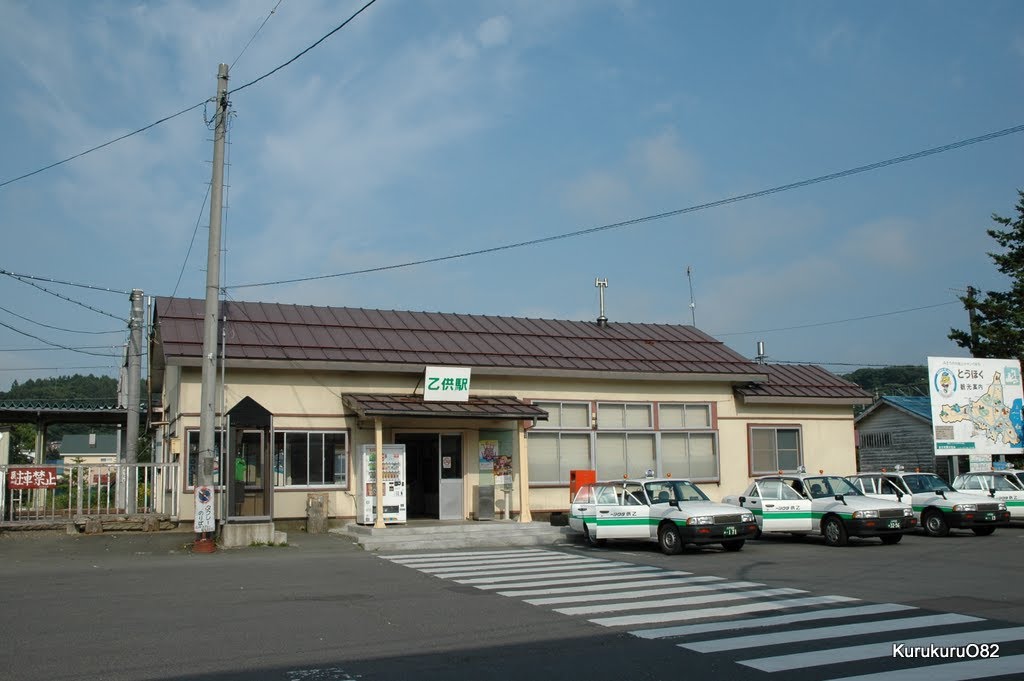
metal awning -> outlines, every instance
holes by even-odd
[[[547,411],[514,397],[504,396],[496,397],[471,396],[467,402],[426,402],[421,395],[375,394],[348,394],[343,396],[344,405],[354,411],[361,417],[422,417],[445,418],[496,419],[519,419],[547,420],[548,416]]]

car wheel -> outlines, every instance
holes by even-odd
[[[922,524],[925,531],[926,535],[933,537],[946,537],[949,533],[949,528],[941,511],[932,509],[925,513],[922,519]]]
[[[888,545],[898,544],[902,540],[903,536],[902,534],[892,534],[890,535],[882,535],[880,538],[883,544]]]
[[[583,527],[584,533],[584,538],[587,544],[595,548],[604,546],[607,540],[603,539],[599,539],[594,537],[591,533],[587,524],[585,522]]]
[[[741,550],[744,545],[745,541],[743,538],[738,540],[731,540],[722,542],[722,545],[726,551],[735,552]]]
[[[971,530],[978,536],[987,536],[993,534],[996,528],[994,527],[975,527]]]
[[[664,523],[659,528],[658,535],[659,546],[662,552],[667,555],[677,555],[681,553],[683,548],[683,543],[677,527],[671,523]]]
[[[829,516],[822,522],[822,533],[828,546],[845,546],[848,542],[848,537],[847,532],[840,518],[833,516]]]

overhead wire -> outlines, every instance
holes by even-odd
[[[36,325],[54,330],[70,333],[90,335],[97,335],[118,333],[122,333],[121,329],[106,331],[89,331],[68,329],[39,322],[14,312],[0,305],[0,310],[20,319]]]
[[[33,283],[28,277],[22,277],[13,273],[3,272],[3,273],[23,283],[38,289],[48,294],[79,306],[94,312],[107,316],[127,324],[128,320],[125,318],[99,309],[82,302],[57,293],[37,284]]]
[[[234,68],[234,66],[252,43],[263,28],[274,14],[283,1],[284,0],[278,0],[277,2],[254,33],[249,40],[229,66],[229,71]]]
[[[231,289],[251,288],[305,282],[393,270],[515,249],[627,227],[749,200],[871,171],[990,140],[1024,131],[1024,124],[912,153],[811,178],[670,211],[560,234],[476,250],[401,263],[367,268],[338,273],[231,285]]]
[[[959,300],[946,302],[880,313],[837,320],[761,330],[736,332],[716,333],[709,334],[717,338],[726,336],[747,335],[796,330],[832,325],[890,316],[923,310],[959,304]]]

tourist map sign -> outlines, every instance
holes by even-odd
[[[936,455],[991,455],[1020,453],[1024,447],[1024,430],[1021,413],[1024,397],[1019,360],[1013,359],[936,358],[928,357],[933,432]]]

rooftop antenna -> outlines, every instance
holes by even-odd
[[[599,327],[603,327],[607,326],[608,321],[605,315],[605,304],[604,295],[605,289],[608,285],[608,279],[595,278],[595,286],[599,288],[600,314],[596,321]]]
[[[759,364],[765,364],[765,359],[766,359],[764,342],[759,340],[756,345],[757,350],[757,354],[754,360]]]
[[[689,306],[691,314],[691,322],[693,326],[696,326],[695,319],[695,303],[693,295],[692,270],[691,266],[688,265],[686,269],[686,274],[689,282],[690,300]]]

